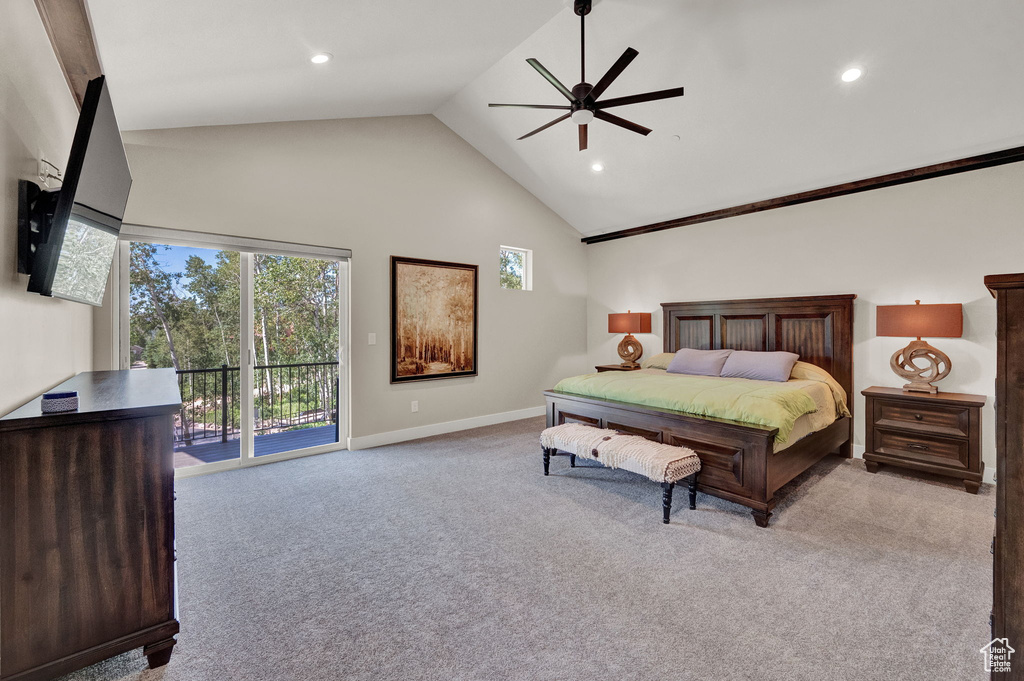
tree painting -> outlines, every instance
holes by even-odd
[[[476,375],[476,314],[477,266],[406,258],[392,257],[392,382]]]

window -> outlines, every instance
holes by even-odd
[[[163,230],[123,224],[119,262],[120,356],[122,369],[174,368],[183,403],[174,420],[175,468],[188,475],[339,449],[347,437],[346,410],[348,406],[344,357],[349,250]]]
[[[532,290],[532,250],[505,246],[500,246],[499,257],[500,286],[505,289],[516,290]]]

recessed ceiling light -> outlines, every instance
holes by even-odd
[[[602,172],[604,169],[604,165],[600,163],[596,163],[592,164],[591,169],[595,172]]]
[[[327,62],[331,60],[332,55],[328,53],[319,53],[311,57],[310,61],[315,64],[322,64]]]
[[[847,70],[843,73],[841,77],[844,82],[852,82],[856,80],[861,77],[862,73],[862,69],[854,67]]]

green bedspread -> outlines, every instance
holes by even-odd
[[[564,379],[555,386],[555,390],[580,395],[684,412],[692,415],[714,417],[777,428],[776,442],[785,443],[797,419],[802,415],[815,412],[817,408],[814,399],[799,386],[786,383],[673,374],[652,370],[628,372],[607,372],[577,376]]]

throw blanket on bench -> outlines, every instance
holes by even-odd
[[[562,450],[576,456],[597,461],[610,468],[621,469],[643,475],[656,482],[675,482],[700,470],[700,460],[694,452],[687,448],[667,445],[651,441],[639,436],[621,434],[614,430],[597,428],[581,424],[568,423],[542,431],[541,445],[545,448]]]

